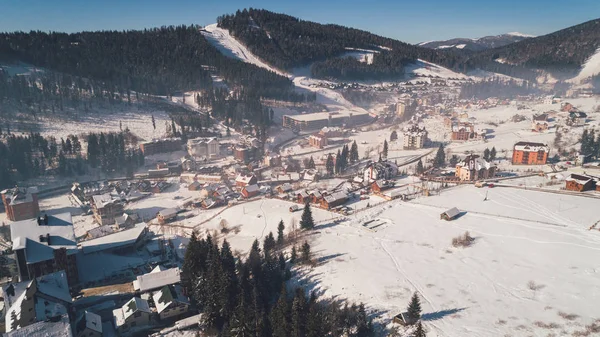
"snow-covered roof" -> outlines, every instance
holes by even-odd
[[[486,169],[490,169],[492,166],[492,164],[488,162],[479,156],[477,155],[470,155],[466,157],[465,158],[465,159],[457,164],[457,166],[463,167],[476,170]]]
[[[180,270],[179,268],[172,268],[164,270],[157,271],[153,271],[150,273],[138,276],[137,277],[136,281],[134,281],[134,289],[141,292],[145,292],[151,290],[160,288],[167,285],[176,284],[181,281]]]
[[[113,310],[113,314],[115,321],[115,325],[117,328],[123,325],[127,320],[130,316],[131,317],[136,311],[145,312],[149,314],[151,313],[149,305],[147,301],[138,297],[135,297],[130,300],[121,308]]]
[[[578,184],[584,185],[590,182],[591,181],[595,180],[594,178],[586,175],[572,174],[565,180],[568,181],[573,181],[577,183]]]
[[[15,205],[24,203],[28,203],[33,201],[33,195],[38,193],[37,187],[32,187],[24,188],[16,187],[11,189],[6,189],[1,192],[0,193],[5,195],[5,197],[10,199],[10,205]]]
[[[79,334],[87,329],[97,332],[102,334],[102,327],[101,316],[92,312],[86,310],[75,326],[76,333]]]
[[[117,248],[123,246],[134,244],[146,229],[146,223],[138,223],[133,228],[121,231],[95,239],[86,241],[80,243],[84,254],[87,254]]]
[[[77,247],[71,215],[69,212],[47,216],[47,226],[42,218],[42,221],[36,218],[14,222],[10,223],[11,240],[13,243],[13,250],[26,249],[26,253],[27,263],[34,263],[47,260],[53,258],[53,249],[66,248],[69,254],[75,253]]]
[[[453,218],[460,214],[460,211],[455,207],[452,208],[444,212],[443,214],[447,215],[449,218]]]
[[[165,286],[160,289],[153,294],[153,298],[158,314],[162,313],[170,304],[174,302],[181,303],[189,303],[189,300],[183,295],[183,291],[180,285],[171,285],[169,286]]]
[[[240,182],[246,184],[250,183],[251,179],[255,178],[254,177],[254,175],[250,174],[247,175],[243,174],[239,174],[236,178],[235,182]]]
[[[344,192],[338,191],[324,197],[325,201],[329,203],[336,201],[343,200],[347,199],[348,197],[346,193]]]
[[[259,190],[259,186],[256,184],[252,184],[254,185],[248,185],[243,188],[249,193],[256,192],[260,191]]]
[[[520,151],[535,152],[543,151],[547,152],[549,151],[549,147],[545,144],[541,143],[529,142],[517,142],[514,146],[514,150]]]
[[[296,115],[284,115],[284,117],[287,117],[297,121],[307,122],[311,121],[326,120],[330,118],[334,119],[339,118],[344,118],[352,116],[354,117],[368,115],[368,112],[355,111],[345,110],[341,110],[343,111],[338,111],[334,113],[326,112],[321,112],[304,114]]]
[[[5,319],[7,332],[11,331],[15,325],[17,329],[35,322],[44,321],[53,317],[57,317],[67,313],[67,308],[65,304],[72,303],[65,271],[61,271],[42,276],[34,280],[8,284],[3,289],[5,303],[6,315]]]
[[[176,208],[169,208],[159,211],[159,215],[166,219],[168,219],[176,216],[178,211]]]
[[[45,337],[49,336],[56,337],[71,337],[73,336],[69,319],[67,314],[61,315],[59,320],[52,320],[37,322],[13,331],[10,331],[2,335],[8,337]]]
[[[92,196],[92,200],[96,208],[102,208],[106,206],[115,202],[119,201],[119,200],[112,197],[109,193],[104,193],[106,194],[96,195]]]

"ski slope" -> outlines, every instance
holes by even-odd
[[[217,27],[217,24],[212,24],[205,27],[202,33],[206,39],[218,49],[222,53],[226,56],[240,60],[244,62],[253,64],[277,73],[284,76],[288,76],[290,75],[277,69],[264,62],[248,50],[247,47],[235,39],[227,30]]]
[[[579,74],[575,77],[569,80],[568,82],[573,83],[578,83],[582,81],[595,75],[600,74],[600,48],[598,48],[595,54],[590,57],[583,66]]]
[[[438,77],[448,79],[448,78],[463,79],[469,79],[466,75],[452,71],[452,70],[442,67],[433,63],[419,59],[415,62],[405,67],[407,73],[411,73],[417,76],[428,77]]]

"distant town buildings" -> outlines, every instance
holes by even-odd
[[[585,125],[587,120],[587,114],[583,112],[577,111],[571,111],[568,116],[566,121],[567,125],[576,127]]]
[[[187,144],[187,148],[189,155],[195,158],[203,158],[212,159],[219,156],[220,153],[219,148],[220,145],[216,137],[211,137],[209,138],[197,138],[188,140]]]
[[[319,148],[323,148],[327,146],[328,144],[328,140],[327,136],[317,133],[316,134],[310,135],[308,141],[309,139],[309,145],[313,147]]]
[[[474,126],[475,125],[469,122],[459,122],[452,125],[451,130],[451,140],[454,141],[482,140],[485,139],[485,132],[476,131]]]
[[[496,172],[496,166],[488,162],[482,158],[478,155],[468,155],[465,159],[458,163],[456,167],[455,176],[459,178],[462,181],[474,181],[482,179],[486,179],[494,177]]]
[[[323,127],[319,132],[319,134],[324,136],[328,138],[342,137],[344,135],[344,131],[339,127]]]
[[[403,138],[403,149],[419,149],[424,147],[425,142],[427,138],[427,132],[425,128],[422,128],[417,125],[412,125],[404,131]]]
[[[178,151],[182,149],[182,142],[180,138],[168,138],[164,139],[155,139],[151,141],[145,142],[139,144],[140,149],[145,156],[168,152]]]
[[[283,126],[289,128],[300,130],[310,130],[319,129],[324,127],[360,125],[366,123],[372,119],[368,112],[346,111],[340,111],[338,112],[324,112],[295,115],[283,115]]]
[[[532,131],[539,132],[547,131],[549,127],[548,120],[548,115],[544,113],[539,115],[534,115],[532,119],[532,128],[531,126]]]
[[[0,192],[1,196],[8,219],[12,221],[19,221],[34,218],[38,216],[40,211],[39,208],[38,195],[38,191],[36,187],[21,188],[16,187],[11,189],[7,189]]]
[[[549,147],[545,144],[541,143],[529,142],[519,142],[514,145],[513,149],[512,164],[515,165],[542,165],[546,164],[548,157],[549,151]]]

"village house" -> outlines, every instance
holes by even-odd
[[[513,165],[545,165],[548,158],[549,151],[549,147],[545,144],[541,143],[529,142],[519,142],[514,145],[513,149],[512,162]]]
[[[308,192],[311,204],[312,203],[317,204],[321,203],[321,201],[326,194],[327,196],[327,192],[325,191],[322,192],[317,190],[308,191]]]
[[[194,181],[194,182],[188,185],[188,190],[191,191],[198,191],[202,189],[203,184],[197,181]]]
[[[245,164],[249,163],[254,160],[256,159],[258,152],[258,148],[253,146],[242,145],[238,145],[236,146],[235,146],[233,151],[234,157],[236,160]]]
[[[182,142],[180,138],[169,138],[165,139],[153,139],[152,141],[144,142],[139,144],[140,149],[145,156],[153,155],[156,154],[161,153],[178,151],[182,149]]]
[[[548,115],[544,113],[539,115],[534,115],[532,119],[532,123],[531,130],[535,132],[540,132],[547,131],[549,127],[548,119]]]
[[[479,131],[475,130],[474,124],[469,122],[461,122],[452,125],[451,132],[451,140],[454,141],[485,140],[485,132],[479,130]]]
[[[293,189],[292,185],[289,183],[285,183],[276,187],[276,191],[280,194],[283,194],[291,192]]]
[[[570,103],[566,102],[561,104],[561,111],[564,112],[569,112],[574,111],[577,109]]]
[[[425,142],[427,138],[427,132],[425,128],[421,128],[417,125],[413,125],[404,131],[403,138],[403,149],[420,149],[424,147]]]
[[[22,188],[16,187],[12,189],[7,189],[0,192],[7,218],[12,221],[19,221],[34,218],[38,216],[40,211],[39,208],[38,195],[38,191],[36,187]]]
[[[583,112],[577,111],[571,111],[568,116],[566,121],[567,125],[576,127],[583,126],[586,124],[587,118],[587,114]]]
[[[565,181],[565,189],[572,191],[582,192],[596,189],[598,184],[598,180],[593,177],[586,175],[575,174],[571,174]]]
[[[241,187],[247,186],[249,185],[256,184],[257,182],[257,177],[252,174],[240,174],[236,177],[235,182],[236,186]]]
[[[69,316],[66,313],[48,320],[36,322],[25,327],[10,331],[3,334],[3,337],[41,337],[50,336],[73,337]]]
[[[143,330],[143,328],[149,324],[151,311],[147,301],[138,297],[134,297],[126,303],[120,308],[113,310],[113,322],[116,330],[119,335],[127,334],[131,330],[136,331]]]
[[[248,185],[244,187],[243,188],[241,191],[241,195],[245,198],[251,198],[256,196],[259,195],[260,191],[259,186],[255,184],[251,185]]]
[[[67,212],[59,214],[10,223],[10,230],[11,240],[19,277],[21,281],[29,280],[65,269],[62,261],[66,261],[66,271],[69,283],[74,285],[78,283],[78,274],[76,256],[78,251],[74,231],[71,214]]]
[[[3,287],[5,322],[5,331],[8,333],[22,329],[37,322],[42,322],[50,320],[54,320],[70,313],[72,302],[72,298],[69,289],[69,285],[66,274],[63,270],[18,283],[9,283]]]
[[[123,203],[118,199],[113,197],[108,193],[100,195],[96,195],[92,197],[92,202],[91,204],[93,213],[96,220],[100,225],[112,224],[115,222],[115,218],[122,215],[124,212]]]
[[[188,154],[194,158],[200,158],[213,159],[219,156],[220,152],[220,146],[219,142],[216,137],[211,137],[207,138],[197,138],[188,140],[187,144],[187,148]]]
[[[178,211],[176,208],[168,208],[162,210],[158,212],[157,217],[159,224],[164,224],[172,221],[176,219]]]
[[[397,116],[400,117],[404,116],[406,110],[406,106],[404,102],[399,102],[397,103],[396,104],[395,111]]]
[[[326,147],[328,144],[328,140],[327,136],[322,135],[317,133],[318,134],[313,134],[309,136],[309,144],[311,147],[322,148]]]
[[[381,180],[379,179],[389,180],[394,177],[398,174],[398,169],[397,165],[392,162],[388,161],[383,161],[379,162],[372,162],[367,165],[363,172],[364,180],[368,182],[375,180]]]
[[[177,284],[163,286],[160,290],[154,292],[152,296],[155,304],[158,315],[161,320],[172,318],[188,313],[190,304],[189,299],[184,295],[182,287]]]
[[[133,281],[133,287],[136,292],[140,293],[144,293],[159,289],[163,287],[168,285],[179,284],[181,281],[181,270],[178,268],[172,268],[166,269],[162,266],[158,265],[149,273],[137,276],[136,280]]]
[[[344,192],[338,191],[340,192],[335,192],[322,198],[321,201],[321,207],[327,209],[329,209],[342,205],[348,201],[348,195]]]
[[[448,221],[454,220],[454,219],[458,218],[461,212],[455,207],[452,208],[440,214],[440,219]]]
[[[269,154],[264,157],[264,165],[268,167],[276,167],[281,166],[282,162],[281,156],[278,154]]]
[[[303,204],[310,202],[310,197],[306,190],[302,190],[297,193],[296,194],[297,202]]]
[[[458,163],[456,167],[455,176],[459,178],[462,181],[474,181],[482,179],[488,179],[494,177],[496,172],[496,166],[488,162],[479,156],[477,155],[468,155],[465,159]]]
[[[94,313],[86,310],[80,318],[76,323],[74,327],[76,337],[103,337],[103,331],[102,327],[101,316]]]
[[[383,180],[377,180],[370,184],[371,190],[372,192],[376,193],[380,193],[385,190],[392,188],[395,184],[391,181]]]

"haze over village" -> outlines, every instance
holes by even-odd
[[[217,17],[215,24],[165,27],[143,30],[67,33],[0,33],[0,277],[2,293],[0,324],[4,336],[309,336],[600,336],[600,116],[600,20],[595,20],[537,37],[520,33],[409,44],[360,30],[307,21],[280,13],[250,8]]]

